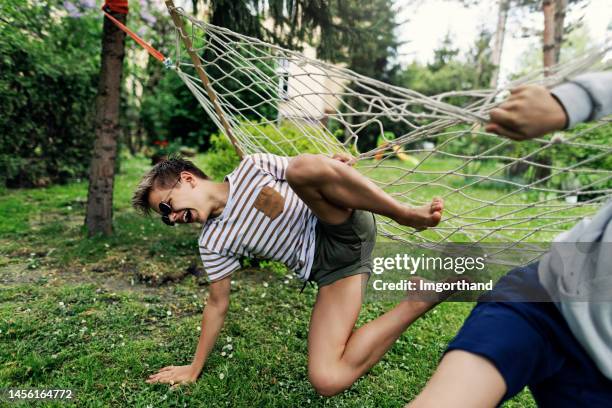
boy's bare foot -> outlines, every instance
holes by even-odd
[[[405,209],[405,216],[395,219],[395,221],[402,225],[410,226],[418,230],[423,230],[429,227],[434,227],[440,222],[444,205],[443,199],[437,197],[432,200],[432,203],[420,207],[408,208]]]

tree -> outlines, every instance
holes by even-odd
[[[554,20],[555,12],[556,0],[543,0],[542,5],[542,9],[544,16],[544,28],[542,37],[543,63],[545,75],[549,74],[548,69],[555,64],[555,37],[556,37]]]
[[[55,183],[64,183],[87,177],[93,141],[93,107],[96,93],[100,31],[98,13],[81,7],[70,10],[59,0],[36,2],[26,0],[0,1],[0,186],[15,187],[40,187]],[[49,29],[51,21],[53,29]]]
[[[312,0],[273,0],[266,2],[255,0],[217,0],[199,1],[195,0],[196,8],[209,12],[205,19],[212,23],[246,35],[257,37],[288,48],[297,49],[308,43],[316,47],[318,58],[344,63],[357,72],[390,82],[393,77],[393,59],[397,46],[394,30],[396,26],[392,0],[376,0],[369,3],[358,3],[339,0],[328,1]],[[142,107],[140,111],[143,127],[151,140],[162,139],[187,145],[203,150],[209,147],[209,138],[216,126],[206,115],[189,91],[175,75],[162,75],[162,69],[158,61],[151,61],[145,71],[152,79],[142,78],[143,88]],[[168,23],[167,13],[158,14],[153,13],[157,19],[153,30],[173,34],[173,30],[161,30]],[[206,67],[210,77],[219,78],[218,69],[228,71],[220,60],[218,66]],[[239,83],[228,78],[222,84],[227,90],[240,90]],[[276,112],[272,109],[259,109],[258,113],[265,118],[276,118]],[[248,103],[252,94],[238,92],[235,97]],[[214,47],[205,47],[203,57],[207,61]],[[260,23],[267,18],[272,21],[272,26]],[[238,71],[233,78],[239,80],[242,74]],[[164,52],[163,44],[154,45]],[[167,45],[174,43],[168,38]],[[277,92],[276,88],[269,93]]]
[[[493,46],[491,54],[491,62],[494,66],[489,85],[491,89],[497,87],[499,73],[499,69],[503,48],[508,11],[510,4],[509,0],[499,0],[498,17]]]
[[[410,65],[398,74],[399,84],[407,88],[412,89],[429,96],[451,91],[475,89],[483,88],[488,86],[494,67],[491,61],[491,34],[482,27],[474,44],[465,56],[460,56],[459,51],[453,44],[451,37],[447,35],[438,48],[434,52],[434,60],[425,66],[415,63]],[[451,103],[460,106],[470,102],[463,96],[453,96],[446,100]]]
[[[239,33],[266,40],[286,48],[299,50],[304,42],[317,37],[317,30],[322,40],[318,45],[319,57],[326,59],[331,59],[337,57],[337,49],[340,45],[345,29],[334,22],[332,11],[335,3],[345,3],[341,0],[326,1],[316,0],[192,0],[192,7],[196,13],[202,4],[209,10],[208,21],[212,24],[226,28]],[[260,23],[269,17],[273,23],[271,28],[266,27]]]
[[[491,62],[496,68],[492,75],[490,83],[490,88],[495,88],[497,84],[506,26],[509,11],[513,9],[521,9],[525,8],[531,11],[540,10],[544,16],[544,26],[542,32],[542,47],[543,53],[542,57],[543,65],[545,69],[549,68],[558,63],[560,59],[561,48],[565,35],[569,33],[574,27],[565,27],[565,20],[567,9],[569,4],[579,3],[585,0],[498,0],[498,16],[496,29],[491,56]],[[458,0],[466,7],[476,4],[474,0]],[[546,76],[549,71],[545,71]]]
[[[368,38],[373,32],[380,33],[386,30],[384,13],[394,16],[392,0],[376,0],[368,2],[354,2],[342,0],[270,0],[266,1],[256,0],[202,0],[201,3],[207,5],[210,11],[209,21],[213,24],[224,27],[237,32],[266,40],[285,48],[300,50],[305,41],[317,47],[318,58],[334,62],[346,62],[351,56],[350,51],[364,38]],[[260,23],[268,17],[273,21],[272,28],[268,28]],[[198,0],[191,1],[198,9]],[[365,24],[366,20],[373,24]]]
[[[493,69],[490,75],[489,83],[487,85],[491,88],[496,88],[499,77],[499,67],[501,63],[501,59],[506,31],[506,26],[509,10],[513,2],[520,2],[523,0],[498,0],[498,14],[496,28],[493,38],[493,43],[490,54],[490,64],[492,65]],[[474,0],[459,0],[464,7],[470,7],[479,3]],[[481,39],[483,30],[481,30],[480,37]]]
[[[573,27],[565,27],[565,20],[567,9],[569,4],[577,4],[585,0],[514,0],[517,7],[527,7],[531,10],[536,10],[541,4],[541,10],[544,16],[544,25],[542,33],[543,66],[545,70],[545,75],[549,75],[549,68],[558,63],[560,59],[560,54],[563,41],[565,35],[572,31]]]
[[[459,49],[454,47],[451,37],[450,32],[447,32],[444,38],[440,47],[434,50],[434,57],[433,62],[428,64],[428,67],[432,72],[436,72],[447,66],[457,57],[459,53]]]
[[[565,29],[564,25],[566,13],[567,12],[568,0],[555,0],[554,28],[554,60],[557,64],[560,60],[560,55],[562,43],[564,39]]]
[[[334,50],[332,60],[346,62],[348,68],[360,74],[393,84],[397,82],[396,73],[399,67],[394,62],[397,52],[398,43],[395,33],[397,25],[392,0],[372,0],[368,2],[345,2],[339,0],[331,3],[331,12],[338,30],[331,38],[324,38],[322,31],[321,45],[327,41],[325,48],[330,44],[340,44]],[[362,151],[369,150],[375,147],[380,130],[376,124],[372,124],[359,131],[358,148]],[[367,111],[366,104],[355,96],[346,102],[358,112]],[[384,120],[384,128],[393,132],[396,123]],[[350,120],[356,123],[363,122],[364,118],[357,116],[350,116]],[[357,92],[369,92],[362,88]],[[350,87],[355,88],[357,84],[351,83]]]
[[[545,77],[551,74],[550,68],[559,62],[561,45],[562,45],[564,28],[564,21],[568,0],[541,0],[541,8],[544,18],[544,25],[542,33],[542,59]],[[549,151],[545,151],[536,155],[533,159],[533,161],[543,166],[534,166],[532,174],[535,180],[539,180],[547,177],[552,173],[549,167],[553,161]],[[525,173],[526,174],[530,166],[520,162],[516,162],[508,170],[509,177],[516,177]],[[528,0],[517,0],[519,6],[526,6],[533,9],[539,5],[540,1]]]
[[[492,54],[497,51],[489,46],[493,35],[482,26],[472,49],[468,52],[468,65],[474,66],[474,70],[471,82],[474,88],[485,88],[498,80],[493,77],[498,75],[499,64],[494,62],[496,58]]]
[[[89,236],[101,233],[108,236],[112,233],[112,215],[113,189],[117,151],[117,142],[119,134],[119,118],[120,96],[124,52],[125,34],[108,18],[104,17],[100,74],[96,104],[95,129],[95,140],[89,178],[89,185],[86,215],[86,224]],[[125,23],[128,11],[127,1],[115,0],[108,0],[108,13],[119,21]]]

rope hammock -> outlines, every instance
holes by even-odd
[[[503,100],[508,90],[519,85],[536,83],[551,87],[570,77],[600,64],[610,46],[601,47],[547,72],[539,71],[510,83],[503,89],[458,91],[429,96],[363,76],[350,70],[197,20],[167,0],[166,4],[176,27],[174,63],[165,63],[177,73],[221,131],[227,136],[240,156],[260,152],[291,156],[306,152],[330,154],[341,152],[353,154],[357,161],[356,168],[395,198],[411,206],[426,204],[435,195],[445,199],[444,217],[437,227],[421,232],[397,224],[383,217],[377,217],[379,233],[386,238],[432,248],[449,242],[494,243],[497,250],[488,254],[490,261],[510,265],[518,264],[513,258],[502,256],[505,252],[520,245],[522,254],[529,253],[529,261],[540,256],[545,248],[529,243],[546,242],[593,212],[612,195],[611,127],[608,120],[587,126],[582,131],[562,132],[530,142],[518,143],[480,131],[479,123],[488,122],[488,112]],[[356,142],[365,134],[379,138],[379,147],[360,153]]]

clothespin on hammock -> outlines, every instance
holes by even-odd
[[[123,31],[146,50],[150,55],[164,64],[166,68],[169,68],[173,65],[171,59],[165,57],[161,52],[157,50],[122,23],[109,13],[113,12],[121,14],[128,14],[128,0],[106,0],[105,4],[103,5],[102,10],[106,16],[108,18],[120,29]]]

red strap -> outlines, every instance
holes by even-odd
[[[150,53],[149,54],[161,62],[164,62],[166,58],[165,58],[163,54],[154,48],[123,24],[107,12],[107,7],[111,11],[115,11],[108,3],[103,6],[103,11],[108,18],[114,23],[123,31],[132,38],[146,50]],[[123,14],[127,14],[127,1],[119,0],[118,1],[108,0],[110,4],[111,3],[125,3],[125,13],[118,11],[116,12]]]
[[[104,3],[103,9],[109,9],[114,12],[122,14],[128,14],[128,0],[106,0],[105,5]]]

